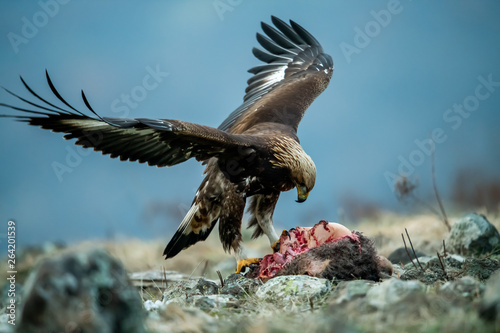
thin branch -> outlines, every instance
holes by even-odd
[[[403,233],[401,233],[401,234],[403,241],[406,252],[408,256],[408,257],[416,270],[418,270],[418,269],[414,262],[413,261],[413,260],[408,250],[405,239]]]
[[[218,269],[216,272],[219,278],[221,284],[221,288],[225,287],[224,286],[224,282],[220,271]]]
[[[442,214],[442,219],[449,231],[451,230],[451,226],[450,225],[443,205],[438,191],[436,183],[435,162],[435,153],[434,146],[431,151],[431,157],[432,175],[432,179],[434,192]]]
[[[447,255],[445,244],[445,240],[443,238],[443,257],[446,257]]]
[[[445,275],[445,278],[448,279],[449,279],[445,268],[444,264],[440,255],[438,251],[437,253],[437,256],[441,265],[441,267]]]
[[[419,261],[413,246],[411,240],[411,239],[408,232],[406,228],[405,227],[405,231],[411,247],[416,260],[422,271],[425,271]]]
[[[412,193],[408,195],[418,204],[429,210],[441,219],[442,218],[441,215],[438,210],[423,200],[422,200],[416,196]]]
[[[165,291],[167,287],[167,283],[166,270],[165,266],[162,266],[163,279],[164,285],[164,289]]]

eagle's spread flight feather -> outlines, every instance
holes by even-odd
[[[3,115],[57,132],[68,133],[63,137],[76,140],[76,144],[125,160],[136,161],[160,167],[175,165],[193,157],[206,164],[205,177],[196,194],[191,207],[164,252],[166,258],[173,257],[183,249],[206,238],[218,221],[221,242],[225,250],[240,251],[241,223],[247,197],[251,200],[248,210],[251,215],[249,226],[255,228],[253,236],[267,235],[271,243],[279,239],[272,225],[272,217],[280,192],[297,187],[299,203],[304,201],[315,182],[316,170],[313,162],[300,145],[296,133],[298,125],[308,107],[327,86],[333,72],[333,61],[314,37],[297,23],[290,21],[290,25],[272,16],[274,27],[262,22],[262,29],[266,36],[257,32],[257,39],[264,50],[253,48],[253,54],[265,64],[249,69],[253,76],[249,79],[242,105],[232,112],[217,129],[210,127],[171,119],[134,119],[101,117],[93,110],[82,90],[82,98],[91,115],[78,111],[63,99],[46,73],[47,81],[53,93],[64,106],[60,107],[41,97],[21,78],[22,83],[37,101],[30,101],[6,89],[6,91],[29,106],[21,107],[0,103],[1,106],[24,112],[19,115]]]

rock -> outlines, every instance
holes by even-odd
[[[466,259],[465,257],[455,254],[448,254],[445,259],[445,263],[447,267],[455,268],[460,269],[462,268],[464,263]]]
[[[486,279],[495,271],[500,268],[500,264],[498,260],[487,258],[477,258],[471,257],[465,258],[458,255],[447,255],[447,258],[429,257],[420,257],[419,259],[422,269],[415,260],[416,269],[411,263],[405,265],[402,273],[400,273],[401,280],[418,280],[428,285],[431,285],[439,281],[445,282],[460,277],[468,276],[473,277],[481,281]]]
[[[480,280],[485,280],[489,278],[494,272],[500,268],[500,264],[498,260],[487,258],[481,258],[483,259],[475,258],[467,258],[464,262],[462,267],[463,275],[466,275],[474,277]]]
[[[12,320],[9,315],[8,313],[2,313],[0,316],[0,332],[5,333],[12,333],[15,327],[14,325],[7,323]]]
[[[208,280],[204,278],[200,278],[194,288],[199,291],[202,295],[213,295],[218,294],[219,287],[216,283],[210,280]]]
[[[442,268],[438,256],[434,257],[423,257],[419,258],[420,266],[415,260],[414,262],[415,266],[410,263],[405,265],[403,274],[400,275],[400,279],[406,281],[413,280],[417,280],[427,285],[431,285],[438,281],[446,281],[448,278],[448,270]]]
[[[189,280],[183,280],[173,283],[168,283],[163,293],[163,300],[166,301],[173,299],[180,298],[186,298],[193,295],[202,294],[195,288],[198,283],[198,279],[193,279]]]
[[[149,271],[129,273],[129,277],[131,281],[135,286],[143,288],[148,287],[158,288],[160,286],[169,285],[173,285],[176,283],[180,283],[184,281],[191,281],[198,282],[199,278],[177,272],[178,271],[160,270],[149,270]],[[215,281],[204,279],[210,281],[215,283]]]
[[[255,294],[257,298],[267,302],[271,302],[279,306],[285,307],[295,303],[304,302],[307,304],[309,300],[315,300],[327,294],[332,289],[329,280],[301,275],[297,275],[295,276],[280,276],[270,280],[258,288]]]
[[[145,310],[149,312],[158,311],[156,310],[164,309],[167,305],[167,303],[163,301],[159,300],[154,301],[150,300],[146,300],[143,305]]]
[[[151,332],[192,332],[215,333],[220,331],[221,322],[197,308],[193,307],[182,307],[174,303],[170,303],[163,309],[159,310],[157,318],[156,316],[150,317],[148,321],[148,327]]]
[[[479,297],[483,294],[484,290],[484,284],[473,278],[469,276],[466,276],[459,279],[453,281],[449,281],[443,284],[439,289],[440,294],[447,296],[450,300],[465,301],[471,301]]]
[[[254,293],[258,287],[262,285],[261,281],[257,279],[246,278],[246,277],[238,273],[234,273],[227,277],[224,282],[224,286],[220,289],[222,294],[228,294],[232,295],[236,297],[240,297],[247,296]]]
[[[375,285],[375,282],[366,280],[356,280],[352,281],[342,281],[337,285],[335,289],[332,293],[331,298],[334,299],[334,303],[340,304],[346,302],[359,298],[366,296],[367,292]]]
[[[476,256],[490,253],[500,248],[500,235],[497,229],[487,220],[485,216],[472,213],[463,217],[454,224],[446,241],[446,248],[448,252],[472,256]]]
[[[208,312],[214,309],[226,308],[231,307],[239,307],[239,302],[236,298],[231,295],[219,294],[220,295],[198,296],[194,296],[188,301],[192,301],[194,306],[195,306],[206,312]]]
[[[144,314],[140,297],[136,289],[131,285],[126,272],[121,263],[102,250],[93,250],[85,252],[70,253],[44,260],[32,272],[25,286],[25,297],[21,309],[17,332],[79,332],[83,333],[144,332],[143,322]]]
[[[391,308],[398,309],[398,304],[410,299],[416,295],[424,294],[425,290],[425,285],[418,281],[404,281],[393,278],[385,281],[371,288],[366,295],[367,303],[372,307],[378,310],[383,310]]]
[[[182,279],[178,281],[165,284],[167,285],[163,293],[163,299],[165,302],[174,299],[182,298],[186,299],[192,296],[199,295],[206,295],[217,294],[219,287],[214,281],[203,278],[191,278],[187,279]]]
[[[495,323],[495,327],[500,327],[500,271],[497,271],[494,275],[493,274],[487,282],[484,293],[484,296],[480,303],[479,309],[479,313],[480,317],[488,321]]]
[[[404,247],[400,247],[392,252],[388,257],[387,259],[392,263],[397,265],[410,263],[410,259],[406,250]],[[415,250],[417,257],[422,257],[427,255],[417,250]],[[410,248],[409,250],[410,256],[415,262],[415,255],[414,255],[412,250]]]

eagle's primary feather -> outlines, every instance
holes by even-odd
[[[160,167],[175,165],[193,157],[206,165],[205,176],[195,196],[191,207],[164,252],[166,258],[173,257],[183,249],[199,241],[205,240],[218,221],[220,238],[224,249],[239,252],[241,240],[241,223],[247,197],[251,200],[248,210],[251,215],[249,226],[255,228],[253,236],[267,235],[271,243],[278,239],[272,224],[272,217],[280,192],[297,187],[299,203],[304,201],[315,183],[316,171],[314,163],[301,147],[296,134],[298,125],[308,107],[328,85],[333,71],[333,61],[313,36],[298,24],[292,21],[288,24],[273,16],[272,20],[274,27],[262,22],[262,29],[266,36],[257,32],[257,39],[264,50],[253,48],[253,55],[265,63],[249,70],[253,75],[248,81],[243,102],[217,129],[211,127],[170,119],[134,119],[102,117],[92,109],[82,90],[82,98],[89,111],[88,115],[73,108],[58,92],[47,73],[47,83],[55,96],[63,106],[58,106],[41,97],[21,78],[23,84],[35,101],[26,99],[6,89],[6,91],[28,105],[23,107],[0,103],[0,106],[23,112],[17,115],[3,115],[57,132],[66,133],[65,139],[76,139],[76,144],[125,160],[136,161]]]

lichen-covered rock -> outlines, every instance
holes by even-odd
[[[258,288],[255,294],[257,298],[285,307],[294,303],[305,302],[307,303],[310,299],[315,300],[329,293],[331,289],[331,285],[330,280],[300,275],[294,276],[280,276],[270,280]]]
[[[456,280],[445,282],[439,289],[439,293],[454,301],[462,302],[467,301],[471,301],[478,298],[483,294],[484,290],[484,284],[474,278],[469,276],[465,276]]]
[[[163,301],[167,302],[168,301],[173,299],[186,298],[197,295],[208,295],[217,294],[219,287],[214,281],[206,279],[202,277],[203,278],[196,278],[182,279],[176,282],[167,283],[166,287],[163,293]]]
[[[191,302],[195,306],[206,312],[212,311],[212,310],[216,309],[232,307],[237,307],[240,303],[236,298],[231,295],[223,294],[218,295],[200,296],[194,296],[187,301]]]
[[[418,281],[404,281],[394,278],[385,281],[371,288],[366,294],[367,302],[373,308],[380,310],[384,310],[388,308],[392,308],[397,309],[397,304],[417,295],[424,293],[426,288],[424,284]]]
[[[354,280],[352,281],[341,281],[336,287],[332,293],[330,298],[333,299],[333,303],[339,304],[350,301],[354,299],[364,297],[368,292],[375,284],[375,282],[366,280]]]
[[[204,278],[200,278],[194,288],[199,291],[200,295],[211,295],[218,294],[219,287],[218,286],[215,282],[208,280]]]
[[[449,235],[446,241],[446,247],[449,252],[465,255],[475,256],[490,253],[500,248],[500,235],[497,229],[487,220],[485,216],[473,213],[465,216],[458,220],[452,227]]]
[[[448,255],[444,258],[432,257],[423,257],[419,258],[420,265],[414,260],[415,267],[410,263],[405,265],[403,272],[400,276],[401,280],[419,280],[427,285],[431,285],[439,281],[447,281],[466,276],[472,277],[481,281],[488,279],[493,272],[500,268],[500,261],[489,258],[477,258],[471,257],[465,258],[458,255]]]
[[[462,270],[462,274],[474,277],[480,280],[486,280],[496,271],[500,268],[500,261],[489,258],[467,258],[463,264]]]
[[[415,258],[426,256],[426,254],[415,249],[416,257],[412,250],[407,251],[404,247],[400,247],[392,252],[391,253],[387,258],[391,263],[396,264],[406,264],[411,262],[410,258],[415,261]],[[407,256],[409,252],[410,256]]]
[[[480,303],[479,312],[480,316],[484,319],[495,323],[496,327],[500,327],[500,271],[497,271],[494,275],[493,274],[487,282],[484,293],[484,296]]]
[[[26,284],[25,295],[21,310],[21,314],[17,332],[69,332],[92,333],[143,332],[143,312],[141,300],[137,290],[131,285],[126,272],[121,263],[102,250],[95,250],[86,252],[70,253],[42,261],[32,273]]]
[[[152,332],[192,332],[215,333],[220,332],[221,325],[221,321],[209,315],[197,307],[185,307],[174,303],[170,303],[163,308],[159,310],[157,316],[150,316],[148,322],[148,329]]]
[[[236,297],[241,297],[250,295],[254,293],[258,287],[262,285],[262,283],[260,280],[248,278],[240,274],[236,273],[230,275],[224,281],[224,285],[221,289],[221,294],[228,294],[232,295]]]

